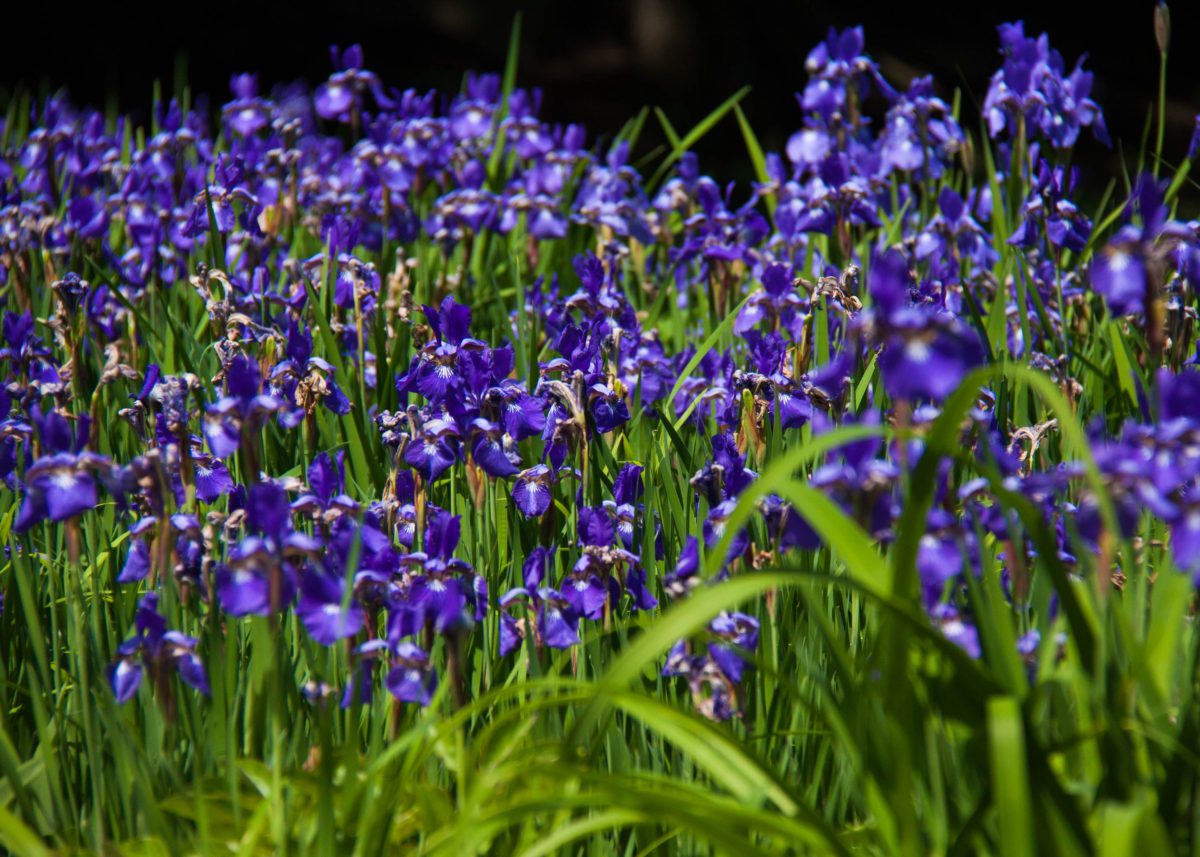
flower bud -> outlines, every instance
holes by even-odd
[[[1160,54],[1167,54],[1170,38],[1170,15],[1168,5],[1164,2],[1160,2],[1155,5],[1154,21],[1155,38]]]

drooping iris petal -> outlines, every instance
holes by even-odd
[[[339,475],[341,464],[340,460],[336,468],[333,460],[327,453],[323,452],[317,455],[309,466],[307,473],[309,485],[316,497],[323,505],[327,505],[340,490],[341,482]]]
[[[951,641],[963,649],[973,658],[978,658],[982,655],[978,631],[974,625],[963,619],[950,605],[943,605],[944,609],[934,612],[934,618],[939,624],[944,635]]]
[[[522,567],[523,581],[526,588],[531,591],[535,591],[541,584],[552,565],[554,553],[554,548],[547,549],[541,546],[537,546],[527,556]]]
[[[430,483],[434,482],[453,465],[457,458],[456,454],[446,441],[436,436],[427,433],[423,439],[419,438],[410,443],[404,454],[405,461],[409,464]]]
[[[311,637],[322,645],[331,645],[338,640],[355,635],[363,627],[364,617],[362,609],[352,597],[343,609],[343,589],[342,580],[327,574],[315,572],[301,576],[299,585],[301,595],[295,610]]]
[[[280,538],[286,530],[290,528],[291,512],[287,497],[282,487],[273,482],[264,482],[253,485],[249,490],[246,508],[247,526],[253,531],[272,538]]]
[[[390,670],[385,678],[385,685],[390,693],[401,701],[418,703],[423,706],[428,705],[437,687],[437,676],[430,666],[428,655],[421,649],[412,643],[402,642],[397,647],[397,664]]]
[[[506,453],[500,440],[481,437],[472,451],[473,458],[486,473],[497,478],[504,478],[519,473],[520,469],[511,461]]]
[[[976,334],[964,328],[951,331],[931,329],[891,339],[879,358],[885,386],[892,397],[911,400],[926,398],[939,402],[956,389],[969,371],[982,363],[982,347]]]
[[[520,628],[516,619],[507,613],[503,613],[500,618],[499,635],[499,655],[503,658],[521,645],[523,639]]]
[[[336,414],[341,415],[349,414],[352,408],[350,401],[338,384],[332,378],[328,378],[326,382],[328,389],[328,393],[323,399],[323,403],[327,409]]]
[[[237,428],[222,418],[210,415],[206,417],[203,423],[203,432],[212,454],[218,458],[227,458],[237,451],[240,445],[241,434]]]
[[[734,331],[740,335],[744,335],[759,324],[766,316],[765,307],[763,302],[752,297],[740,311],[734,323]]]
[[[329,120],[338,119],[348,112],[355,102],[355,95],[350,83],[341,80],[335,81],[331,79],[330,82],[319,87],[315,96],[315,105],[318,115]]]
[[[613,395],[604,395],[594,400],[592,407],[592,414],[595,421],[596,430],[602,434],[610,432],[629,421],[630,417],[628,407],[623,398]]]
[[[206,456],[202,459],[196,459],[194,463],[194,470],[196,493],[197,498],[202,502],[211,503],[232,490],[235,484],[226,466],[221,462]]]
[[[47,476],[38,478],[33,484],[36,490],[42,490],[44,497],[47,511],[51,521],[62,522],[71,519],[95,507],[98,501],[95,482],[89,473],[79,471],[69,466],[64,466]]]
[[[612,544],[615,533],[612,521],[603,508],[586,507],[580,510],[578,526],[580,542],[585,545],[606,547]]]
[[[1170,544],[1172,556],[1176,565],[1182,570],[1190,574],[1196,579],[1200,579],[1200,510],[1192,509],[1187,512],[1172,526]]]
[[[552,648],[563,649],[579,644],[580,640],[574,622],[570,621],[562,609],[547,602],[538,617],[539,629],[539,634],[544,644]]]
[[[539,517],[550,508],[552,493],[548,482],[551,473],[550,468],[545,465],[537,465],[520,473],[515,482],[511,496],[515,504],[524,516],[530,518]]]
[[[211,695],[204,667],[199,657],[191,652],[182,655],[177,659],[176,665],[179,676],[183,681],[194,689],[206,695]]]
[[[142,664],[138,661],[128,658],[121,658],[110,670],[109,680],[118,703],[124,703],[133,697],[141,683],[143,672]]]
[[[425,547],[427,554],[444,559],[449,559],[458,545],[461,534],[461,516],[453,515],[443,509],[437,509],[430,514],[425,533]]]
[[[1128,315],[1139,311],[1145,306],[1147,283],[1147,275],[1144,262],[1135,250],[1119,245],[1107,247],[1096,256],[1091,269],[1091,282],[1096,291],[1101,294],[1114,315]]]
[[[639,502],[642,496],[643,488],[641,475],[644,468],[637,464],[626,464],[619,471],[613,486],[613,499],[618,504],[634,504]]]
[[[727,647],[719,644],[709,644],[708,651],[710,656],[729,680],[735,684],[741,683],[746,662],[738,655]]]
[[[514,396],[506,398],[503,408],[502,418],[506,432],[517,441],[536,436],[545,429],[546,421],[544,406],[537,398],[524,393],[519,393]]]
[[[268,612],[270,604],[269,584],[265,576],[248,570],[240,570],[220,569],[216,576],[216,590],[223,609],[231,615],[238,617],[253,614],[264,615]]]
[[[920,541],[917,560],[917,568],[928,603],[934,603],[940,598],[947,582],[958,575],[963,569],[963,560],[958,546],[952,539],[941,539],[932,535],[925,535]]]
[[[437,677],[435,673],[405,666],[398,666],[390,670],[385,679],[385,684],[389,692],[400,701],[417,703],[423,706],[428,705],[437,686]]]
[[[604,607],[608,599],[608,592],[602,581],[595,574],[582,574],[573,576],[565,582],[563,592],[564,598],[570,605],[574,612],[589,619],[598,619],[602,617]]]
[[[658,606],[658,601],[651,593],[646,584],[646,574],[643,568],[636,567],[629,570],[625,580],[626,589],[632,598],[636,609],[641,610],[650,610]]]
[[[134,538],[121,572],[117,578],[117,583],[128,583],[143,580],[148,576],[150,569],[150,558],[149,549],[144,539]]]

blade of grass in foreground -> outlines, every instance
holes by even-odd
[[[1031,797],[1027,789],[1028,775],[1025,764],[1026,749],[1018,702],[1010,697],[996,697],[988,702],[988,730],[993,792],[1001,829],[1000,844],[1002,857],[1019,857],[1034,853]]]

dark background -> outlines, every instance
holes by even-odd
[[[1158,55],[1153,33],[1153,3],[1145,0],[1117,5],[1079,2],[911,3],[859,4],[819,0],[779,4],[669,0],[621,0],[611,3],[531,2],[519,6],[485,0],[441,0],[421,4],[396,2],[244,3],[162,0],[156,3],[91,4],[75,9],[45,2],[41,11],[4,12],[0,33],[0,100],[20,86],[37,90],[66,86],[75,102],[103,105],[115,98],[121,109],[145,118],[155,78],[169,93],[182,66],[194,93],[207,92],[216,106],[228,98],[229,74],[256,69],[264,86],[300,78],[317,83],[331,72],[328,45],[362,42],[368,67],[396,87],[458,89],[465,70],[501,70],[514,11],[524,11],[518,82],[544,89],[543,116],[555,121],[581,121],[594,136],[614,133],[645,104],[662,106],[681,133],[743,84],[754,87],[743,105],[765,148],[779,150],[801,116],[792,94],[804,86],[804,57],[830,26],[864,25],[867,49],[894,83],[904,85],[915,74],[933,72],[947,100],[957,86],[963,90],[964,124],[978,128],[977,106],[998,63],[996,24],[1024,18],[1027,34],[1046,31],[1070,68],[1084,51],[1097,78],[1093,94],[1104,109],[1113,138],[1123,141],[1127,152],[1137,150],[1158,80]],[[1165,156],[1172,164],[1183,156],[1200,103],[1200,63],[1191,47],[1200,43],[1200,3],[1175,3],[1168,84],[1168,141]],[[747,178],[749,168],[736,124],[727,120],[699,145],[702,168],[718,177]],[[1091,171],[1116,171],[1118,152],[1102,149],[1085,131],[1077,158]],[[662,138],[650,121],[640,151],[644,153]]]

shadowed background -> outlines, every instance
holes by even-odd
[[[765,148],[779,150],[801,116],[792,94],[804,85],[804,57],[830,26],[864,25],[867,49],[891,81],[904,86],[915,74],[934,73],[943,97],[962,87],[964,125],[978,129],[977,105],[998,62],[996,24],[1024,18],[1029,34],[1046,31],[1070,68],[1084,51],[1097,80],[1092,94],[1104,109],[1112,135],[1136,152],[1157,86],[1158,56],[1153,33],[1153,2],[1139,0],[1101,14],[1094,3],[1054,2],[856,4],[819,0],[780,4],[631,0],[597,4],[534,2],[517,5],[481,0],[439,0],[431,3],[337,2],[312,12],[295,3],[131,3],[71,12],[52,5],[12,17],[0,56],[0,97],[20,85],[36,90],[66,85],[74,101],[102,105],[114,97],[122,110],[144,117],[155,78],[169,91],[183,69],[194,93],[207,93],[216,105],[227,99],[230,73],[257,70],[264,85],[301,78],[315,84],[330,73],[329,44],[363,43],[367,66],[395,86],[456,90],[466,69],[500,70],[515,10],[524,12],[518,81],[544,89],[543,115],[553,121],[583,121],[591,134],[612,134],[645,104],[662,106],[681,133],[743,84],[753,88],[743,105]],[[1168,83],[1168,162],[1175,163],[1186,147],[1200,102],[1200,64],[1189,49],[1200,35],[1200,9],[1180,1],[1173,7],[1173,42]],[[718,177],[749,179],[749,167],[736,125],[728,119],[698,145],[702,168]],[[1090,169],[1116,170],[1115,156],[1083,132],[1076,159]],[[663,138],[651,120],[640,151],[644,154]]]

